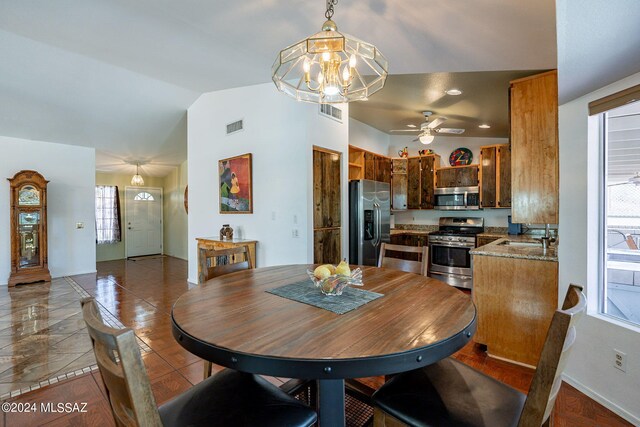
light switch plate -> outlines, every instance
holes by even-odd
[[[76,229],[83,229],[84,227],[84,223],[82,222],[77,222],[76,225]]]

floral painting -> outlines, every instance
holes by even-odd
[[[253,208],[252,197],[252,158],[250,153],[222,160],[219,161],[220,201],[220,213],[252,213]]]

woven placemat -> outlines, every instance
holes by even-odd
[[[310,280],[306,280],[289,284],[269,290],[267,292],[284,298],[303,303],[327,310],[337,314],[344,314],[380,297],[385,296],[382,294],[351,287],[344,288],[342,295],[324,295]]]

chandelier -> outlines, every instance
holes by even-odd
[[[144,181],[142,177],[139,173],[139,163],[140,162],[136,163],[136,174],[132,177],[131,181],[131,185],[138,186],[142,186],[144,185]]]
[[[272,79],[279,90],[299,101],[324,104],[342,103],[361,100],[367,100],[369,96],[383,88],[388,74],[388,61],[375,46],[351,36],[338,32],[336,24],[332,19],[337,0],[327,0],[326,20],[321,31],[280,51],[272,69]]]

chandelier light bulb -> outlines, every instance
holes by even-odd
[[[349,63],[349,67],[351,68],[355,68],[357,64],[357,59],[354,53],[350,56]]]
[[[325,62],[329,61],[330,60],[331,54],[328,52],[323,52],[322,56],[322,60]]]
[[[317,79],[318,82],[321,86],[323,82],[323,74],[321,70],[318,74]]]
[[[305,58],[303,65],[303,69],[305,73],[309,73],[310,72],[311,64],[308,58]]]
[[[346,66],[343,70],[343,82],[346,83],[349,81],[351,76],[350,75],[349,69]]]

